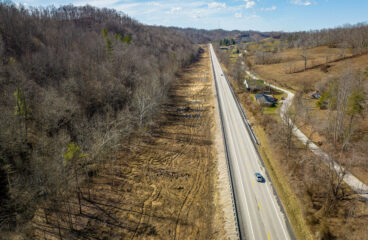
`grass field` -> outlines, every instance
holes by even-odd
[[[319,83],[331,79],[337,78],[347,71],[357,72],[359,70],[363,72],[368,68],[368,56],[367,54],[350,58],[340,61],[329,63],[328,72],[324,72],[319,68],[309,69],[305,72],[291,73],[287,73],[286,68],[292,65],[299,69],[303,68],[304,63],[301,57],[303,49],[288,49],[280,53],[283,57],[283,61],[277,64],[263,65],[257,65],[253,64],[253,71],[262,79],[273,82],[277,85],[291,89],[295,92],[308,91],[314,91]],[[353,153],[357,161],[353,164],[349,164],[350,171],[362,181],[368,184],[368,162],[365,160],[368,153],[368,124],[366,120],[368,116],[368,111],[364,111],[363,116],[355,118],[355,132],[349,154]],[[328,111],[317,108],[313,99],[307,94],[303,94],[303,101],[306,109],[308,109],[310,118],[308,123],[302,121],[298,124],[302,129],[313,141],[322,143],[322,147],[326,152],[334,151],[326,135],[326,130],[328,119]],[[327,56],[330,62],[340,57],[343,49],[335,48],[328,48],[326,45],[308,50],[308,66],[324,63]],[[362,82],[362,86],[366,94],[366,100],[368,97],[368,80]],[[351,53],[348,49],[346,56],[351,56]],[[250,56],[250,60],[254,61],[254,56]],[[271,113],[274,111],[265,111]]]
[[[273,50],[279,46],[281,42],[280,40],[276,40],[268,38],[264,39],[259,42],[261,43],[253,42],[248,43],[248,50],[253,52],[259,50],[273,51]]]
[[[313,88],[316,83],[322,80],[339,76],[349,67],[356,69],[365,69],[368,65],[368,55],[366,55],[342,61],[329,63],[330,67],[327,73],[320,70],[320,68],[312,69],[303,72],[290,74],[286,71],[289,67],[291,65],[298,69],[303,69],[304,62],[301,56],[303,50],[299,49],[289,49],[280,53],[279,53],[283,58],[282,62],[277,64],[263,65],[257,65],[253,64],[253,71],[257,73],[262,79],[273,80],[297,90],[301,90],[306,86]],[[307,62],[307,67],[308,67],[326,62],[326,56],[328,56],[330,61],[340,57],[340,51],[338,48],[318,47],[313,49],[309,49],[308,52],[309,58]],[[249,60],[253,61],[255,57],[251,56]],[[348,53],[347,56],[352,55]]]

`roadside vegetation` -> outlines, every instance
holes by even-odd
[[[6,239],[11,237],[5,233],[16,233],[28,239],[25,234],[31,234],[34,229],[40,228],[48,232],[47,228],[40,225],[33,226],[28,223],[41,213],[46,223],[52,222],[58,230],[55,234],[69,238],[80,236],[88,232],[84,220],[76,223],[75,209],[79,215],[96,212],[101,206],[90,212],[86,209],[94,203],[94,179],[105,174],[106,167],[111,166],[111,174],[125,175],[124,171],[132,171],[128,167],[119,173],[113,172],[112,162],[118,156],[110,154],[122,148],[132,149],[127,140],[138,130],[144,134],[156,121],[155,117],[162,103],[166,102],[177,72],[198,58],[199,47],[194,45],[184,36],[166,28],[145,26],[121,13],[108,9],[99,9],[88,6],[82,7],[65,6],[58,8],[26,8],[6,2],[0,2],[0,110],[2,115],[0,119],[0,235]],[[148,231],[151,235],[159,231],[149,227],[142,230],[142,225],[134,226],[137,216],[126,216],[132,224],[119,222],[108,212],[103,212],[106,217],[103,221],[130,231]],[[126,183],[121,179],[105,178],[111,182],[111,188],[118,186],[129,192],[139,188],[131,183]],[[165,170],[157,170],[160,175],[171,174]],[[156,188],[154,194],[161,194]],[[187,186],[176,186],[181,189]],[[185,177],[187,173],[179,173]],[[137,212],[145,211],[145,207]],[[136,211],[128,206],[131,211]]]
[[[330,46],[323,46],[325,42],[315,45],[306,45],[304,50],[302,45],[287,44],[289,40],[281,39],[265,39],[258,42],[239,43],[231,48],[239,48],[241,55],[234,56],[231,50],[216,48],[220,60],[229,77],[238,97],[247,113],[261,143],[259,149],[261,154],[290,220],[298,239],[361,239],[368,234],[367,202],[343,183],[344,173],[339,174],[329,168],[305,146],[295,139],[292,133],[293,124],[284,124],[278,112],[270,112],[269,107],[263,107],[254,100],[254,94],[245,89],[244,80],[249,77],[245,75],[244,69],[257,73],[260,78],[279,86],[290,89],[296,94],[293,105],[285,117],[293,121],[303,130],[310,129],[305,134],[313,140],[315,135],[324,136],[324,141],[316,143],[324,147],[336,136],[336,142],[329,148],[323,148],[337,161],[347,167],[350,172],[353,166],[363,172],[367,169],[366,160],[367,152],[361,146],[366,144],[363,118],[366,114],[366,101],[367,97],[365,76],[366,58],[366,47],[361,49],[355,45],[350,45],[349,58],[332,63],[336,68],[332,76],[327,77],[324,69],[305,66],[303,52],[308,51],[308,58],[318,58],[321,49],[337,53],[341,50]],[[326,110],[320,110],[317,100],[308,95],[317,88],[314,84],[326,87],[318,89],[321,94],[325,94],[322,100]],[[333,33],[338,35],[342,32],[364,32],[368,27],[352,26],[337,32],[333,29],[330,33],[321,32],[320,36],[326,36]],[[299,61],[301,71],[287,72],[282,66]],[[316,36],[311,33],[289,34],[297,37],[299,44],[304,39],[309,39]],[[340,74],[348,70],[349,61],[359,61],[348,74]],[[308,72],[317,72],[325,78],[308,78]],[[325,111],[330,118],[315,118],[320,111]],[[286,54],[294,52],[294,59],[285,57],[278,59],[280,55]],[[334,127],[335,131],[326,128],[319,132],[315,130],[327,126]],[[266,54],[259,54],[262,49]],[[268,60],[262,63],[263,57]],[[340,39],[341,34],[334,39]],[[284,48],[279,50],[280,44]]]
[[[213,139],[214,129],[214,103],[209,72],[210,68],[208,50],[199,57],[199,61],[179,72],[177,78],[168,91],[169,97],[159,108],[156,117],[155,123],[144,129],[139,129],[126,140],[121,142],[121,146],[108,153],[99,168],[98,174],[90,178],[90,191],[86,183],[81,188],[81,209],[79,209],[79,199],[72,195],[67,204],[53,211],[49,211],[45,216],[44,209],[40,208],[32,221],[32,233],[34,238],[62,239],[207,239],[214,238],[221,239],[225,238],[223,207],[215,197],[219,193],[216,184],[217,179],[216,156]]]
[[[367,132],[368,102],[368,44],[367,40],[368,32],[368,26],[359,24],[330,30],[313,32],[293,33],[288,34],[280,40],[265,39],[258,43],[253,42],[249,44],[248,54],[243,56],[248,68],[257,74],[261,78],[280,86],[290,89],[299,95],[300,107],[300,116],[297,120],[297,125],[316,143],[325,151],[331,155],[338,155],[338,162],[344,166],[363,182],[368,184],[368,162],[366,157],[368,153],[368,136]],[[277,56],[281,61],[274,63],[258,63],[260,49],[271,56]],[[268,47],[271,42],[274,50]],[[314,93],[319,94],[315,99]]]

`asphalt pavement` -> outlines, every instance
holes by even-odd
[[[211,60],[213,65],[215,79],[217,86],[217,94],[222,114],[222,122],[224,130],[224,135],[226,139],[227,148],[235,201],[240,231],[241,239],[262,240],[272,240],[277,239],[284,240],[293,239],[287,224],[287,219],[283,211],[278,198],[273,189],[272,184],[266,173],[249,130],[238,107],[235,99],[214,51],[212,45],[210,45]],[[263,183],[256,181],[255,173],[260,172],[265,179]]]

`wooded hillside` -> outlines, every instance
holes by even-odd
[[[237,43],[244,42],[258,41],[267,38],[271,37],[276,38],[280,38],[281,34],[278,32],[262,32],[250,30],[248,31],[243,31],[235,30],[229,31],[221,29],[208,30],[202,29],[185,28],[181,28],[171,27],[171,29],[175,30],[182,33],[196,43],[207,43],[213,41],[218,41],[222,40],[226,38],[233,38]]]
[[[153,117],[158,106],[166,98],[168,89],[178,70],[195,59],[199,50],[186,37],[175,31],[166,28],[145,26],[123,14],[109,9],[99,9],[88,6],[83,7],[65,6],[58,8],[30,8],[18,7],[11,3],[0,2],[0,109],[1,113],[0,128],[0,232],[17,230],[33,217],[38,205],[49,204],[56,208],[62,198],[79,191],[79,184],[97,173],[96,167],[105,153],[119,144],[119,140],[128,138],[130,133],[154,121]]]

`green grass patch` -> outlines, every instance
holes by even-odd
[[[249,77],[247,74],[248,78],[246,79],[249,86],[253,86],[264,87],[265,83],[264,85],[264,80],[253,79],[249,78]]]
[[[281,105],[279,104],[278,104],[274,107],[263,107],[263,113],[266,114],[277,114],[278,105]]]
[[[256,100],[255,95],[257,94],[251,94],[251,97],[252,101],[256,102]]]
[[[281,42],[282,41],[278,40],[267,38],[269,39],[264,39],[260,42],[258,43],[256,42],[252,42],[248,43],[248,50],[252,51],[253,52],[258,50],[267,51],[272,51],[276,49],[276,48],[280,46]]]
[[[230,57],[229,60],[230,64],[232,64],[236,62],[236,58],[234,57]]]

